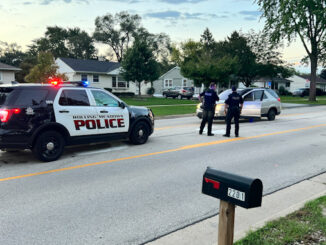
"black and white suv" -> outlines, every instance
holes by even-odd
[[[128,106],[121,100],[112,94],[103,89],[70,85],[59,85],[22,84],[18,85],[0,85],[0,149],[4,150],[9,149],[31,149],[35,156],[42,161],[53,161],[57,159],[61,156],[66,145],[83,144],[98,142],[104,142],[112,140],[123,140],[128,139],[134,144],[144,144],[153,132],[154,128],[154,117],[152,111],[145,107],[140,107]]]

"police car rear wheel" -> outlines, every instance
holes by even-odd
[[[132,143],[137,145],[146,143],[148,139],[149,135],[149,130],[148,125],[144,122],[139,122],[133,129],[130,136],[130,140]]]
[[[49,131],[42,133],[37,139],[34,145],[33,150],[34,155],[40,160],[45,162],[54,161],[58,159],[62,154],[64,149],[65,142],[63,137],[60,133],[53,131]]]

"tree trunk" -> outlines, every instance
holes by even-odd
[[[316,54],[311,54],[310,57],[311,69],[310,84],[309,101],[316,101],[316,82],[317,64],[317,59],[318,59]]]
[[[140,97],[141,93],[141,82],[138,82],[139,91],[138,94]]]

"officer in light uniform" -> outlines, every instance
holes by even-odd
[[[203,107],[203,113],[202,122],[201,122],[199,134],[202,134],[205,126],[208,121],[208,136],[213,136],[215,135],[211,132],[212,130],[212,124],[215,112],[215,107],[216,103],[219,99],[219,98],[216,92],[216,86],[215,82],[210,84],[210,89],[206,90],[208,91],[203,92],[199,95],[199,99],[202,101],[203,96],[204,98]]]
[[[242,96],[237,93],[236,91],[236,87],[232,85],[232,93],[227,97],[229,98],[225,101],[225,105],[226,123],[227,123],[226,130],[226,134],[222,135],[225,137],[230,137],[231,125],[232,118],[234,118],[235,126],[235,136],[239,138],[239,120],[241,112],[243,105],[243,101]]]

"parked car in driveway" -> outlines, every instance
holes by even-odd
[[[185,98],[190,99],[193,97],[194,93],[193,89],[190,87],[173,87],[175,88],[170,88],[164,91],[163,92],[163,97],[167,98],[169,97],[181,99]]]
[[[308,88],[300,88],[298,89],[293,92],[293,96],[301,96],[299,97],[309,96],[310,89]],[[316,95],[319,96],[326,95],[326,91],[325,93],[322,89],[319,88],[316,88]]]
[[[238,89],[237,91],[243,98],[244,102],[242,112],[239,118],[257,118],[266,117],[270,120],[274,120],[276,116],[281,113],[281,105],[280,98],[276,92],[271,89],[265,88],[247,88],[243,89]],[[225,105],[224,103],[233,90],[229,89],[219,94],[219,100],[216,104],[214,120],[223,120],[226,116],[224,110]],[[197,117],[202,118],[202,113],[203,111],[201,102],[197,107],[196,113]]]

